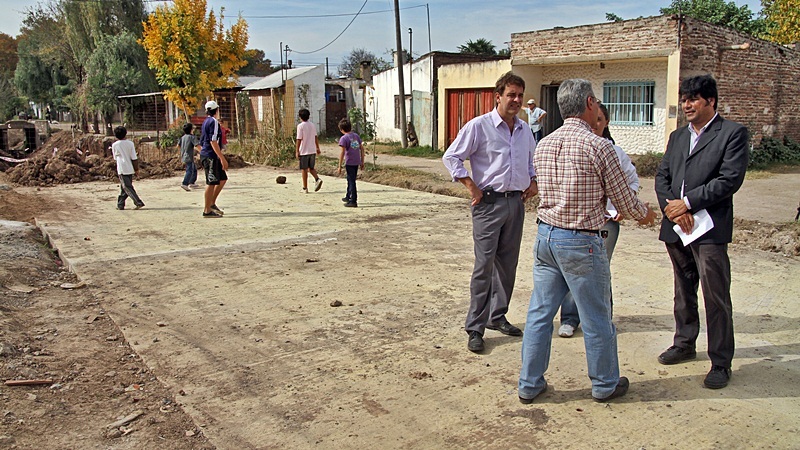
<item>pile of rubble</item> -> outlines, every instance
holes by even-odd
[[[47,186],[113,179],[117,178],[116,165],[111,153],[110,148],[115,139],[107,136],[77,134],[74,138],[70,131],[56,131],[50,139],[39,149],[28,157],[24,162],[14,163],[3,161],[0,170],[6,172],[10,181],[21,185],[34,186]],[[173,176],[175,171],[183,171],[184,167],[176,150],[158,158],[141,159],[138,178],[163,178]],[[238,155],[227,155],[230,168],[243,167],[247,165]],[[153,145],[136,142],[137,150],[143,145]]]

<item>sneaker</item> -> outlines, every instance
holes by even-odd
[[[144,204],[139,204],[141,205],[136,205],[134,209],[137,210],[141,209],[146,205]]]
[[[348,207],[358,207],[358,206],[356,202],[348,202],[343,206]]]
[[[731,370],[714,364],[704,380],[704,387],[711,389],[720,389],[727,386],[731,376]]]
[[[593,397],[594,401],[604,403],[616,398],[622,397],[627,393],[629,386],[629,380],[625,377],[620,377],[619,381],[615,389],[612,394],[604,398]]]
[[[484,351],[484,341],[481,334],[476,331],[469,332],[468,349],[471,351],[477,353]]]
[[[221,216],[224,215],[224,211],[222,210],[214,204],[209,208],[213,211],[211,212],[216,212],[217,214]]]
[[[558,334],[559,336],[564,338],[568,338],[573,336],[574,335],[575,327],[569,324],[563,324],[559,327]]]
[[[318,178],[315,183],[315,187],[314,191],[316,192],[320,190],[322,186],[323,182],[321,178]]]
[[[189,187],[193,189],[199,189],[203,188],[199,185],[192,183],[194,184],[190,184]]]
[[[349,203],[350,201],[348,197],[343,197],[342,200],[345,203]]]
[[[308,193],[308,189],[306,188],[302,188],[301,192],[306,194]]]
[[[122,207],[119,206],[118,205],[116,209],[119,210],[123,210],[125,209],[123,205]]]
[[[220,218],[223,216],[222,215],[213,210],[209,211],[211,212],[203,212],[203,218]]]
[[[695,349],[691,349],[674,346],[672,346],[658,356],[658,360],[661,364],[668,365],[676,364],[684,361],[696,359],[696,353]]]
[[[189,186],[187,185],[181,185],[181,188],[186,191],[189,192],[191,190]]]

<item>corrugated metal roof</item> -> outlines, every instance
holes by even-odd
[[[294,68],[285,70],[283,76],[280,70],[261,79],[245,86],[243,90],[247,91],[254,90],[259,90],[277,88],[283,86],[285,76],[285,79],[291,79],[308,72],[320,66],[313,66],[311,67]]]

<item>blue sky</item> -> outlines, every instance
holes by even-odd
[[[217,11],[224,6],[227,24],[241,14],[248,23],[250,38],[248,48],[262,49],[275,65],[280,61],[279,47],[281,42],[292,50],[289,57],[295,65],[323,64],[328,57],[332,74],[336,73],[336,65],[354,48],[364,48],[389,61],[389,50],[395,48],[395,29],[393,12],[393,0],[368,0],[361,14],[339,38],[333,41],[353,19],[352,15],[336,17],[298,17],[357,13],[365,0],[207,0],[209,7]],[[605,13],[612,12],[626,19],[657,15],[660,7],[667,6],[671,1],[613,0],[604,2],[581,0],[566,2],[542,1],[517,1],[512,8],[484,0],[427,0],[428,9],[425,0],[402,0],[400,4],[403,47],[408,48],[409,38],[408,27],[413,29],[412,49],[415,55],[426,53],[429,47],[427,10],[430,14],[430,44],[432,49],[456,52],[458,46],[468,41],[483,38],[490,40],[499,49],[505,47],[511,33],[605,22]],[[17,35],[26,8],[40,2],[34,0],[0,0],[4,14],[0,15],[0,31],[13,36]],[[738,5],[747,5],[756,13],[761,9],[760,0],[733,0]],[[163,3],[149,2],[150,9]],[[329,44],[323,51],[315,51]],[[291,16],[278,18],[265,16]],[[315,52],[307,55],[300,52]]]

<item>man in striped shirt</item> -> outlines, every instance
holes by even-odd
[[[554,318],[567,292],[571,292],[582,320],[589,376],[592,383],[592,397],[600,403],[625,395],[629,381],[619,375],[616,331],[611,319],[609,263],[599,231],[604,223],[606,200],[610,199],[623,215],[634,218],[642,224],[652,224],[656,216],[647,204],[641,202],[629,187],[617,156],[610,142],[592,132],[591,124],[596,124],[598,103],[589,81],[580,79],[565,80],[558,89],[557,100],[565,124],[539,142],[534,158],[539,187],[538,230],[534,250],[534,286],[526,322],[518,396],[523,404],[530,403],[548,387],[544,377],[549,361]]]

